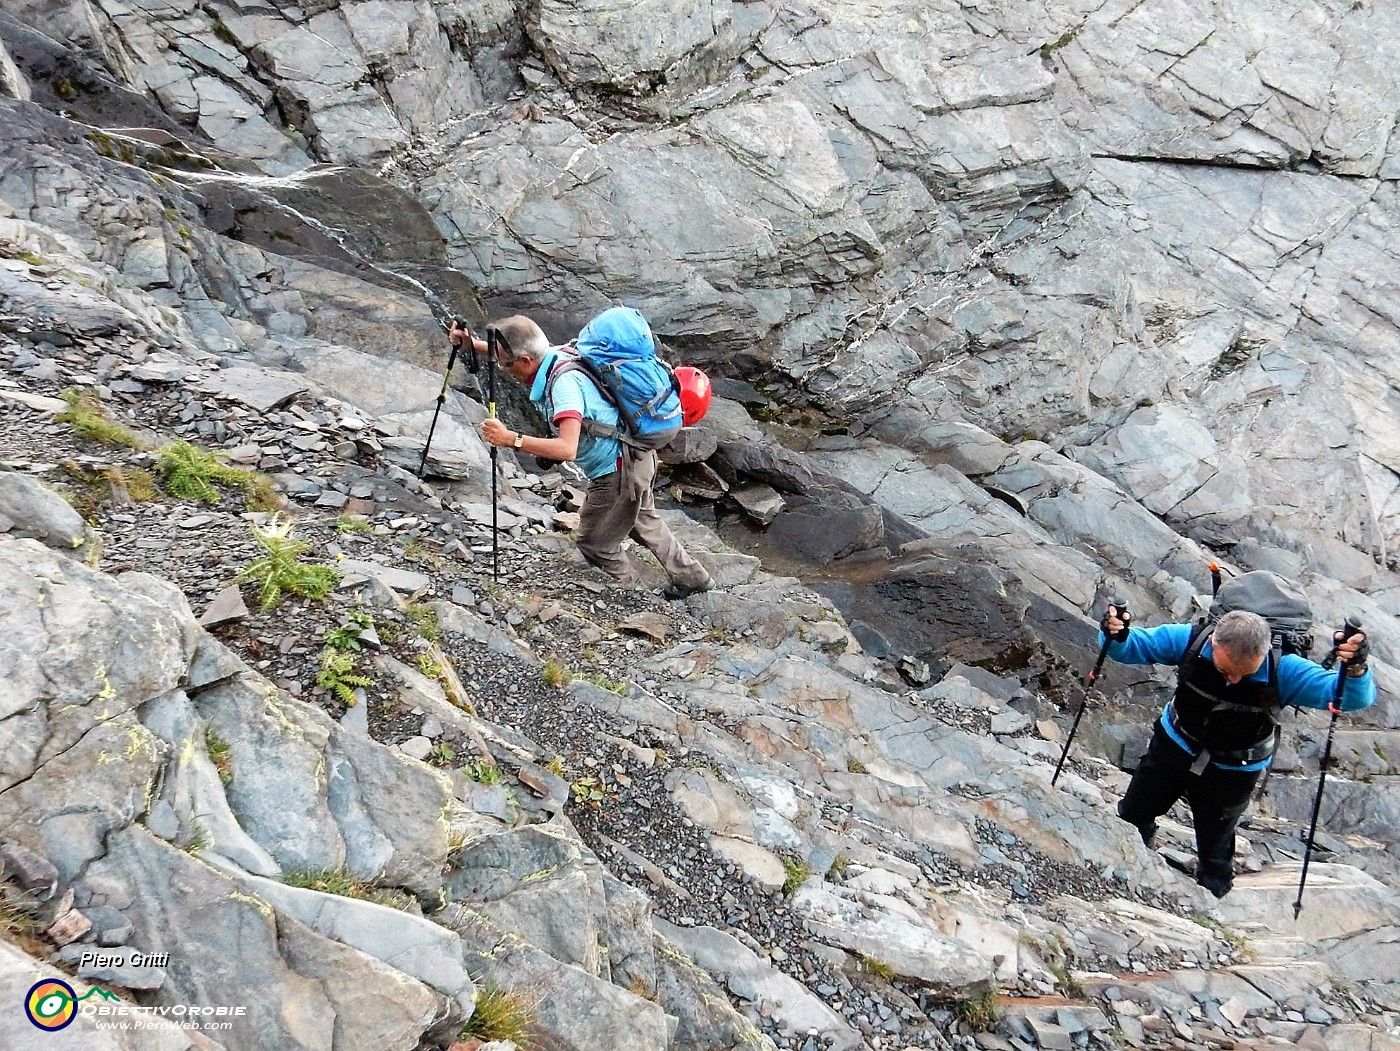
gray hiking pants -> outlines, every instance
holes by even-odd
[[[637,572],[630,559],[621,549],[622,541],[629,535],[655,555],[672,583],[684,587],[699,585],[709,576],[707,570],[688,553],[656,512],[652,490],[658,463],[656,452],[637,450],[624,446],[619,469],[589,483],[581,512],[577,540],[579,551],[588,562],[616,579],[629,582],[636,579]]]

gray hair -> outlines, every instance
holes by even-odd
[[[1263,657],[1271,647],[1271,631],[1267,621],[1260,615],[1242,610],[1233,610],[1222,615],[1216,625],[1212,637],[1214,644],[1224,648],[1231,654],[1240,658]]]
[[[540,327],[531,319],[524,315],[514,315],[491,323],[504,340],[509,349],[508,358],[524,358],[534,361],[540,361],[551,347],[548,338]]]

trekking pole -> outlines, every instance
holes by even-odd
[[[1095,685],[1105,661],[1109,646],[1114,639],[1105,633],[1105,638],[1097,657],[1096,663],[1086,679],[1083,699],[1073,722],[1063,750],[1056,767],[1051,783],[1054,788],[1066,761],[1070,748],[1088,704],[1089,690]],[[1115,597],[1110,603],[1118,612],[1120,619],[1127,613],[1126,601]]]
[[[449,360],[437,398],[435,410],[433,415],[417,473],[417,477],[421,480],[423,476],[427,457],[438,419],[446,399],[450,377],[454,368],[459,346],[449,340],[449,344],[451,348]],[[455,323],[457,327],[466,330],[465,322],[456,318]],[[465,338],[471,339],[469,332]]]
[[[492,443],[489,450],[491,469],[492,517],[492,565],[493,581],[499,582],[498,490],[497,473],[498,448]],[[488,359],[487,363],[488,409],[488,416],[493,419],[497,418],[495,380],[498,334],[494,326],[487,326]]]
[[[1328,706],[1331,716],[1324,751],[1321,762],[1317,789],[1312,809],[1310,825],[1308,830],[1297,898],[1293,906],[1295,922],[1302,909],[1302,904],[1311,854],[1314,848],[1314,838],[1322,801],[1326,775],[1337,717],[1341,712],[1341,702],[1347,670],[1347,661],[1338,661],[1338,674],[1332,703]],[[1361,631],[1361,621],[1354,616],[1348,616],[1342,634],[1344,642]],[[1336,644],[1328,660],[1328,664],[1336,657]]]

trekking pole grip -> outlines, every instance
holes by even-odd
[[[1348,661],[1344,660],[1338,660],[1338,675],[1332,703],[1328,706],[1334,717],[1341,712],[1341,699],[1347,672]],[[1360,633],[1362,629],[1362,621],[1355,615],[1348,615],[1341,631],[1342,639],[1339,641],[1344,642]]]
[[[1107,655],[1108,647],[1115,638],[1104,629],[1105,637],[1095,664],[1086,681],[1086,688],[1094,685],[1100,674]],[[1118,618],[1125,621],[1129,611],[1126,599],[1116,596],[1110,599],[1109,606],[1115,610]]]

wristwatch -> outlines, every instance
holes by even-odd
[[[513,447],[518,450],[522,448],[525,436],[521,433],[518,432],[514,440]]]

